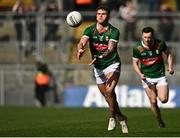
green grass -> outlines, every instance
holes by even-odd
[[[150,137],[148,136],[157,137],[165,137],[180,136],[180,117],[177,115],[180,115],[180,109],[161,109],[163,117],[166,123],[167,127],[162,129],[158,128],[157,123],[150,109],[138,108],[126,108],[128,109],[123,108],[122,111],[126,114],[128,118],[129,130],[129,134],[122,134],[120,128],[119,123],[115,130],[111,132],[107,132],[108,116],[108,109],[104,108],[67,108],[49,107],[45,108],[27,107],[0,107],[0,136],[7,137],[17,136],[20,137],[55,137],[101,137],[113,137],[124,136],[129,137],[133,136],[137,137],[141,136],[142,137]]]

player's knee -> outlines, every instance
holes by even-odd
[[[158,98],[161,102],[162,103],[167,103],[168,101],[168,96],[158,96]]]
[[[164,99],[160,99],[161,103],[167,103],[168,102],[168,98],[162,98]]]

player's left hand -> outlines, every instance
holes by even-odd
[[[174,74],[174,70],[172,68],[168,68],[167,70],[171,76],[172,75]]]

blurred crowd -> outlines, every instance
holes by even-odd
[[[34,4],[36,7],[38,11],[45,11],[48,9],[48,5],[52,3],[55,3],[58,8],[58,10],[67,11],[75,10],[82,11],[94,11],[97,7],[98,5],[102,4],[107,6],[112,10],[118,11],[120,6],[124,5],[128,0],[22,0],[23,2],[26,6],[29,5]],[[135,5],[137,11],[140,12],[147,12],[145,11],[156,12],[161,11],[161,5],[165,4],[173,11],[179,11],[180,9],[180,4],[179,0],[132,0],[133,5]],[[1,0],[0,3],[0,11],[10,10],[13,5],[17,0]]]
[[[74,10],[83,11],[94,11],[98,5],[102,4],[107,6],[113,11],[117,12],[120,19],[124,20],[125,23],[124,28],[123,41],[133,41],[137,39],[136,32],[137,25],[138,15],[142,13],[155,12],[160,14],[156,17],[159,21],[158,33],[159,31],[163,39],[167,41],[176,41],[178,38],[173,39],[172,36],[174,29],[174,18],[170,15],[174,12],[180,11],[180,1],[178,0],[119,0],[11,0],[15,2],[13,4],[3,8],[2,4],[2,0],[0,2],[0,11],[12,11],[14,14],[14,22],[15,20],[14,26],[15,26],[17,41],[18,39],[20,49],[23,50],[24,44],[25,46],[23,31],[27,30],[29,34],[29,39],[31,42],[31,46],[27,49],[25,49],[25,56],[32,52],[36,49],[36,45],[37,33],[36,34],[37,26],[37,19],[34,13],[45,13],[45,21],[46,33],[44,37],[44,41],[48,41],[48,42],[60,40],[60,36],[57,35],[57,31],[59,27],[59,23],[56,23],[56,19],[58,19],[58,12],[65,11],[70,11]],[[23,27],[26,26],[26,29]],[[0,17],[2,18],[2,14]],[[155,18],[155,16],[152,17]]]
[[[16,0],[16,1],[12,7],[12,11],[14,14],[14,24],[16,32],[17,40],[18,41],[20,50],[24,53],[26,57],[30,54],[31,54],[36,50],[37,28],[37,13],[43,12],[45,13],[47,12],[48,13],[45,17],[45,21],[46,33],[44,37],[44,40],[47,41],[55,41],[59,38],[57,35],[58,26],[59,26],[55,21],[57,17],[58,16],[50,15],[52,16],[48,15],[52,13],[56,13],[55,15],[56,15],[59,10],[57,1],[53,0],[45,1],[41,1],[37,0],[33,1],[31,0],[31,2],[27,3],[23,0]],[[24,39],[24,31],[25,31],[29,32],[29,39],[31,43],[31,46],[27,48]]]
[[[124,0],[123,2],[122,0],[118,10],[119,12],[120,18],[122,18],[125,22],[125,32],[123,41],[133,41],[137,39],[135,32],[136,32],[136,21],[139,17],[138,18],[137,13],[146,13],[151,12],[151,16],[148,17],[151,19],[158,19],[159,21],[158,27],[158,31],[161,35],[162,39],[166,40],[167,41],[176,41],[172,37],[175,26],[172,14],[176,11],[178,10],[178,1],[172,0],[173,1],[159,0],[147,0],[146,2],[142,0],[139,0],[137,4],[134,0]],[[156,14],[152,14],[153,12]]]

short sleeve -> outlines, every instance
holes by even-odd
[[[90,37],[91,35],[91,31],[90,27],[89,27],[85,29],[83,33],[83,36]]]
[[[111,34],[110,37],[110,41],[118,42],[119,40],[120,33],[118,29],[113,29]]]
[[[164,52],[168,49],[166,44],[165,41],[162,41],[161,44],[161,50]]]
[[[134,47],[133,50],[133,55],[132,53],[133,57],[134,58],[139,59],[140,57],[139,51],[138,51],[136,47]]]

